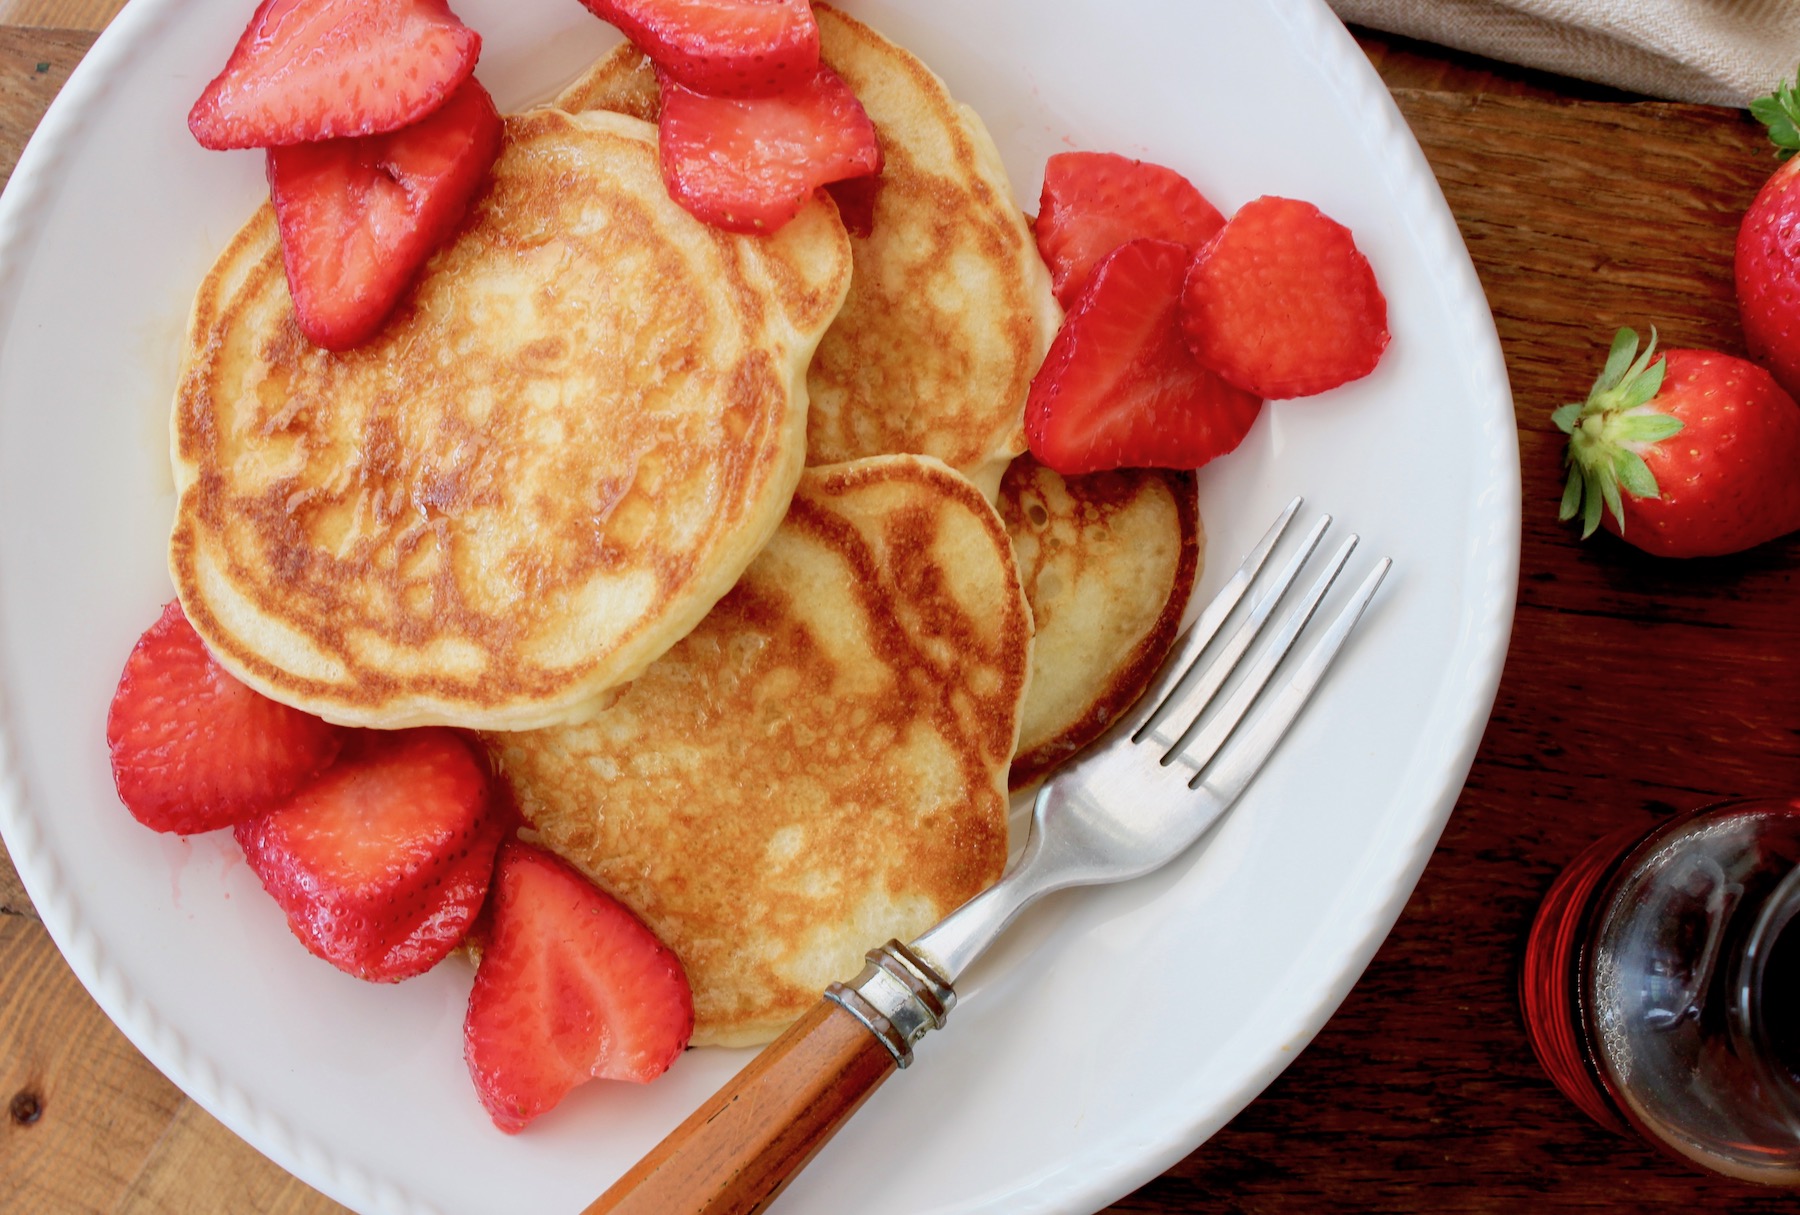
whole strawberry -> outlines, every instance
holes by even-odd
[[[1566,457],[1569,473],[1559,517],[1583,519],[1583,539],[1601,526],[1646,552],[1671,557],[1715,556],[1740,551],[1800,529],[1800,407],[1761,366],[1713,351],[1674,349],[1655,357],[1656,335],[1640,354],[1638,334],[1626,327],[1616,334],[1605,366],[1585,402],[1563,405],[1551,417],[1570,438]]]
[[[1767,367],[1790,394],[1800,395],[1800,162],[1790,159],[1800,148],[1800,95],[1793,84],[1783,83],[1775,94],[1750,103],[1752,113],[1766,123],[1782,164],[1765,183],[1741,220],[1735,251],[1735,278],[1740,317],[1749,354]]]

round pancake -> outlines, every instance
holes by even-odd
[[[682,960],[694,989],[698,1044],[745,1045],[767,1040],[817,1001],[827,984],[857,974],[865,951],[892,938],[910,939],[998,878],[1007,856],[1007,771],[1030,662],[1030,621],[1008,540],[996,514],[971,483],[933,459],[897,455],[806,471],[785,523],[734,589],[696,629],[641,675],[612,707],[586,724],[486,738],[535,834],[637,913]]]
[[[929,453],[971,477],[992,500],[1009,459],[1025,450],[1022,422],[1025,395],[1063,316],[1024,216],[1016,204],[998,152],[978,115],[952,98],[941,80],[913,55],[836,10],[816,3],[823,60],[849,82],[876,127],[884,157],[869,236],[852,236],[855,268],[846,305],[822,342],[809,374],[812,402],[808,433],[808,463],[826,464],[891,452]],[[638,51],[627,44],[604,58],[558,97],[557,105],[573,110],[604,108],[652,119],[658,111],[654,73]]]
[[[1171,649],[1200,568],[1203,543],[1192,472],[1130,469],[1065,478],[1025,455],[1011,466],[1002,483],[999,509],[1013,543],[1036,628],[1032,678],[1022,714],[1019,747],[1011,769],[1011,787],[1020,789],[1038,780],[1099,735],[1142,694]]]
[[[541,110],[507,119],[505,148],[461,233],[437,253],[379,336],[337,355],[310,346],[293,321],[271,209],[263,207],[216,262],[194,305],[171,430],[178,504],[169,566],[188,617],[226,668],[267,695],[340,723],[393,728],[438,723],[489,729],[524,729],[587,716],[709,611],[780,523],[804,461],[805,367],[848,287],[848,238],[830,205],[811,204],[775,238],[736,237],[699,224],[666,197],[652,127],[618,115]]]

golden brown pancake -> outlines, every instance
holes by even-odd
[[[818,202],[772,238],[733,236],[699,224],[666,197],[652,127],[622,116],[541,110],[507,119],[505,148],[462,233],[432,258],[417,286],[374,340],[340,355],[311,347],[293,321],[271,209],[263,207],[225,251],[199,290],[171,427],[178,505],[169,565],[189,618],[224,665],[263,693],[335,721],[384,728],[440,723],[491,729],[529,728],[592,715],[609,695],[691,629],[733,583],[781,521],[804,460],[805,368],[847,289],[850,249],[834,209]]]
[[[785,522],[736,587],[692,633],[644,672],[609,710],[581,725],[486,737],[526,816],[543,841],[638,913],[681,958],[694,989],[698,1044],[744,1045],[767,1040],[818,1000],[826,985],[857,973],[863,953],[891,938],[910,939],[998,878],[1007,854],[1007,773],[1030,662],[1030,620],[1006,535],[996,514],[971,483],[933,459],[897,455],[806,471]]]
[[[1203,545],[1192,473],[1131,469],[1065,478],[1027,456],[1016,461],[1003,479],[999,508],[1013,542],[1036,627],[1033,670],[1010,780],[1014,789],[1030,785],[1098,736],[1141,695],[1170,650],[1199,571]]]
[[[849,82],[877,129],[884,157],[870,236],[853,238],[855,269],[846,305],[821,344],[809,376],[812,398],[807,462],[818,465],[896,451],[931,454],[972,477],[992,499],[1009,458],[1025,450],[1021,418],[1027,390],[1062,319],[1036,245],[1011,191],[997,150],[977,114],[952,99],[942,81],[911,54],[833,8],[816,3],[823,59]],[[655,75],[641,54],[627,44],[614,51],[556,99],[567,110],[611,109],[651,120],[658,109]]]

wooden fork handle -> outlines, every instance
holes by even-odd
[[[763,1210],[897,1066],[893,1054],[861,1021],[832,1000],[823,999],[587,1209],[583,1215],[750,1215]]]

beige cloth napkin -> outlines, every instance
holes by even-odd
[[[1661,98],[1738,106],[1773,90],[1778,81],[1793,78],[1800,59],[1800,0],[1327,0],[1344,21],[1433,42],[1504,61],[1607,84]]]

